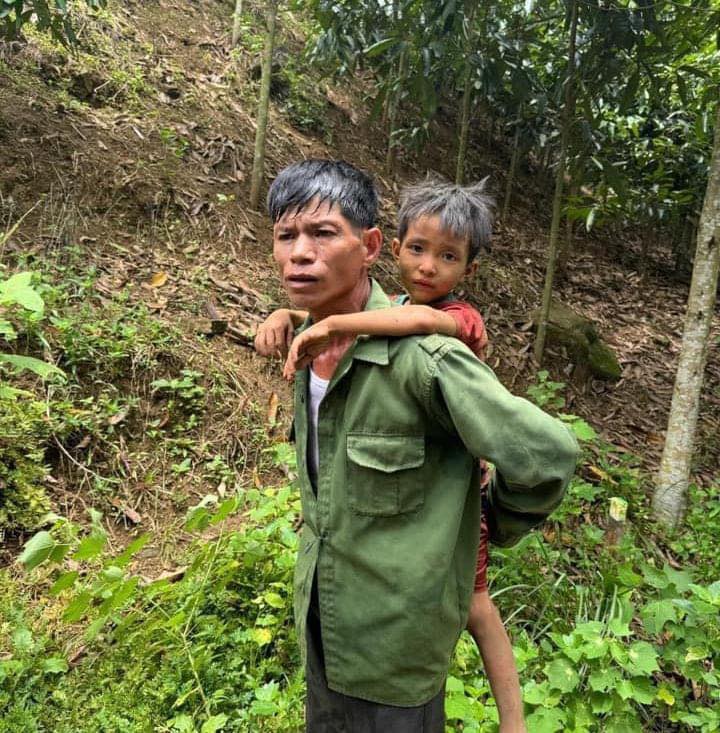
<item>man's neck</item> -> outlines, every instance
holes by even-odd
[[[345,313],[353,313],[363,311],[370,297],[371,283],[369,277],[363,277],[358,283],[357,287],[343,300],[319,311],[309,311],[313,322],[317,322],[331,315],[337,315]],[[327,349],[312,361],[312,369],[318,377],[325,379],[331,379],[340,361],[355,339],[351,336],[333,339]]]
[[[355,313],[364,310],[370,296],[371,290],[371,281],[367,276],[363,276],[358,282],[351,292],[345,295],[342,299],[325,304],[318,309],[310,309],[310,316],[315,323],[329,316],[350,313]]]

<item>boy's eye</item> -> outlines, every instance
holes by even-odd
[[[455,254],[448,252],[447,252],[443,254],[443,259],[448,262],[456,262],[458,258]]]
[[[418,254],[418,253],[422,253],[423,249],[421,245],[411,243],[407,245],[407,248],[410,252]]]

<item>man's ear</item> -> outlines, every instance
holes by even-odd
[[[478,260],[474,260],[468,264],[465,270],[465,277],[468,278],[474,276],[477,271],[478,267]]]
[[[381,231],[377,226],[369,229],[363,230],[363,243],[366,250],[365,263],[368,267],[377,260],[380,254],[383,242],[383,236]]]
[[[394,259],[398,262],[401,246],[401,241],[396,237],[392,240],[391,247],[391,251]]]

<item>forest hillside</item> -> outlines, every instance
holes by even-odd
[[[282,362],[260,358],[252,347],[254,328],[276,307],[287,304],[272,261],[271,220],[248,205],[266,29],[262,6],[251,2],[240,8],[232,46],[233,3],[155,0],[72,6],[73,40],[68,47],[30,21],[15,38],[0,44],[0,732],[151,731],[301,731],[303,682],[292,619],[291,589],[299,512],[292,448],[285,442],[291,415],[290,388],[281,378]],[[720,310],[713,311],[686,516],[674,533],[652,518],[650,500],[664,443],[690,285],[691,255],[680,264],[673,228],[615,218],[597,204],[597,225],[577,185],[576,217],[562,222],[566,249],[552,295],[555,301],[541,369],[532,353],[545,278],[556,171],[550,154],[516,157],[511,116],[479,101],[473,104],[462,155],[466,182],[485,178],[499,206],[490,252],[481,253],[478,274],[460,293],[484,314],[490,337],[489,364],[508,388],[562,417],[581,442],[584,457],[564,503],[545,526],[510,549],[492,551],[491,590],[512,636],[530,731],[720,731],[720,567],[715,550],[720,524]],[[373,274],[390,293],[402,290],[389,251],[401,187],[432,172],[454,180],[463,100],[446,88],[421,133],[413,92],[378,111],[378,71],[368,62],[341,76],[308,51],[319,32],[315,3],[280,5],[272,74],[262,193],[280,168],[303,157],[343,158],[376,175],[386,248]],[[448,731],[496,731],[497,712],[475,648],[463,635],[447,686]],[[610,365],[602,377],[564,331],[570,321],[604,341]],[[387,119],[406,130],[388,158]]]

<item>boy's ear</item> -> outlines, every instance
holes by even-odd
[[[392,240],[391,247],[392,254],[396,262],[399,258],[399,256],[401,245],[400,241],[397,237]]]
[[[468,278],[474,276],[477,270],[478,266],[478,262],[476,259],[467,265],[465,272],[465,277]]]

